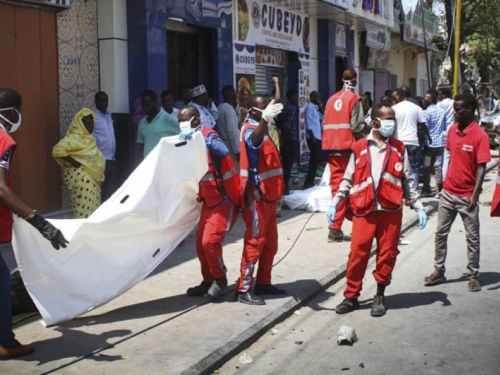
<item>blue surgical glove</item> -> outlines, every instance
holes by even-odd
[[[188,129],[183,129],[180,134],[179,136],[180,140],[184,141],[191,140],[194,133],[194,129],[190,129],[192,128]]]
[[[334,218],[336,214],[336,206],[331,205],[328,210],[327,215],[327,220],[330,226],[334,224]]]
[[[424,208],[422,208],[417,211],[419,220],[419,228],[420,230],[424,229],[427,223],[427,220],[428,218]]]

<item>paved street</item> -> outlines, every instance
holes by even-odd
[[[393,283],[386,291],[389,309],[385,317],[375,318],[370,317],[371,299],[375,293],[376,285],[371,275],[374,265],[372,257],[365,278],[364,289],[360,298],[362,309],[346,315],[337,315],[334,311],[335,306],[342,301],[343,281],[335,284],[301,309],[299,315],[294,315],[275,327],[279,332],[274,335],[269,332],[244,352],[253,359],[253,363],[242,365],[239,360],[240,353],[219,370],[219,374],[454,374],[500,374],[500,327],[498,323],[500,287],[499,219],[489,217],[489,205],[481,208],[481,280],[484,288],[478,293],[472,293],[467,290],[465,241],[461,219],[457,219],[450,234],[447,264],[447,283],[431,287],[424,287],[422,279],[433,271],[434,231],[436,224],[436,214],[428,222],[426,231],[413,230],[403,239],[411,243],[400,247],[400,254],[393,278]],[[360,340],[352,346],[337,346],[336,337],[338,329],[343,324],[354,327]],[[483,204],[491,199],[493,184],[491,180],[494,175],[490,173],[481,200]]]

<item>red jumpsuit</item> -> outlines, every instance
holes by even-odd
[[[495,189],[492,201],[491,210],[491,217],[500,216],[500,166],[499,168],[496,183]]]
[[[209,170],[200,182],[199,199],[203,202],[196,241],[196,247],[204,282],[210,283],[215,279],[224,278],[227,272],[223,259],[222,243],[234,225],[238,216],[239,205],[241,205],[241,195],[239,183],[239,176],[229,155],[215,159],[208,148],[208,158]],[[217,132],[203,127],[201,131],[207,141],[210,136],[218,138]],[[217,167],[214,162],[218,163]]]
[[[377,190],[374,189],[370,166],[371,161],[367,138],[365,138],[355,143],[353,150],[355,157],[355,168],[352,188],[350,190],[349,199],[353,214],[353,226],[351,247],[346,274],[347,286],[344,292],[344,296],[351,299],[358,298],[362,289],[362,283],[370,255],[373,239],[376,239],[377,249],[376,266],[373,275],[377,283],[388,286],[391,281],[391,276],[399,252],[398,247],[402,221],[402,202],[404,194],[403,185],[404,173],[403,169],[404,163],[404,145],[391,137],[387,149]],[[383,210],[374,210],[376,198]]]
[[[348,90],[343,89],[330,97],[325,108],[325,115],[323,129],[322,149],[331,151],[328,162],[330,170],[330,185],[333,198],[338,190],[349,161],[350,150],[355,140],[351,125],[351,115],[356,104],[360,101],[360,96]],[[347,202],[343,201],[338,204],[334,224],[329,226],[329,230],[341,230],[347,207]]]
[[[249,120],[245,123],[242,133],[240,160],[241,187],[244,198],[243,218],[247,227],[244,237],[244,246],[241,265],[241,273],[237,286],[237,292],[242,293],[252,290],[253,280],[253,272],[258,261],[259,263],[256,281],[258,285],[271,285],[271,275],[273,261],[278,249],[278,236],[276,216],[276,201],[282,197],[284,189],[283,173],[281,164],[276,146],[269,136],[265,137],[258,151],[258,158],[256,171],[250,164],[248,155],[249,151],[245,141],[246,131],[255,130],[258,124],[254,120]],[[253,173],[259,181],[255,184],[249,181],[249,172]]]

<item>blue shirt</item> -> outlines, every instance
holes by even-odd
[[[321,129],[321,115],[318,109],[317,105],[310,102],[305,109],[305,117],[306,129],[312,132],[314,137],[319,140],[323,139],[322,138]],[[310,134],[311,133],[307,132],[307,139],[310,139]]]
[[[445,141],[446,121],[445,115],[444,111],[433,104],[430,104],[424,112],[425,121],[427,126],[429,130],[430,136],[432,140],[432,144],[429,144],[427,138],[425,140],[425,146],[435,148],[441,147],[445,147],[446,143]]]
[[[95,117],[95,121],[93,133],[98,148],[105,158],[107,160],[115,160],[115,154],[116,144],[112,118],[110,112],[103,113],[96,108],[94,111]]]
[[[211,154],[217,158],[225,157],[229,154],[229,150],[225,144],[217,133],[212,133],[205,137],[205,141],[207,148]]]
[[[263,141],[257,146],[253,146],[251,139],[253,133],[255,129],[251,128],[244,130],[244,139],[246,147],[248,162],[249,166],[248,167],[248,182],[249,182],[257,186],[258,182],[258,175],[259,153],[261,146],[262,148]],[[252,119],[248,119],[247,121],[257,126],[260,124],[258,122]]]

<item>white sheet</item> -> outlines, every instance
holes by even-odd
[[[87,219],[67,220],[49,220],[59,228],[70,242],[67,248],[57,251],[27,222],[19,218],[15,218],[13,245],[16,257],[26,286],[42,316],[46,326],[71,319],[110,301],[134,286],[142,280],[160,264],[195,227],[199,219],[200,205],[196,201],[199,181],[207,171],[206,147],[201,133],[197,133],[187,145],[175,147],[179,140],[177,136],[164,138],[115,194]]]
[[[290,195],[283,197],[283,203],[293,210],[295,209],[304,210],[311,212],[326,212],[330,205],[332,199],[331,194],[331,189],[329,184],[330,178],[330,170],[327,164],[318,187],[317,186],[313,187],[300,191],[301,190],[292,191]]]

